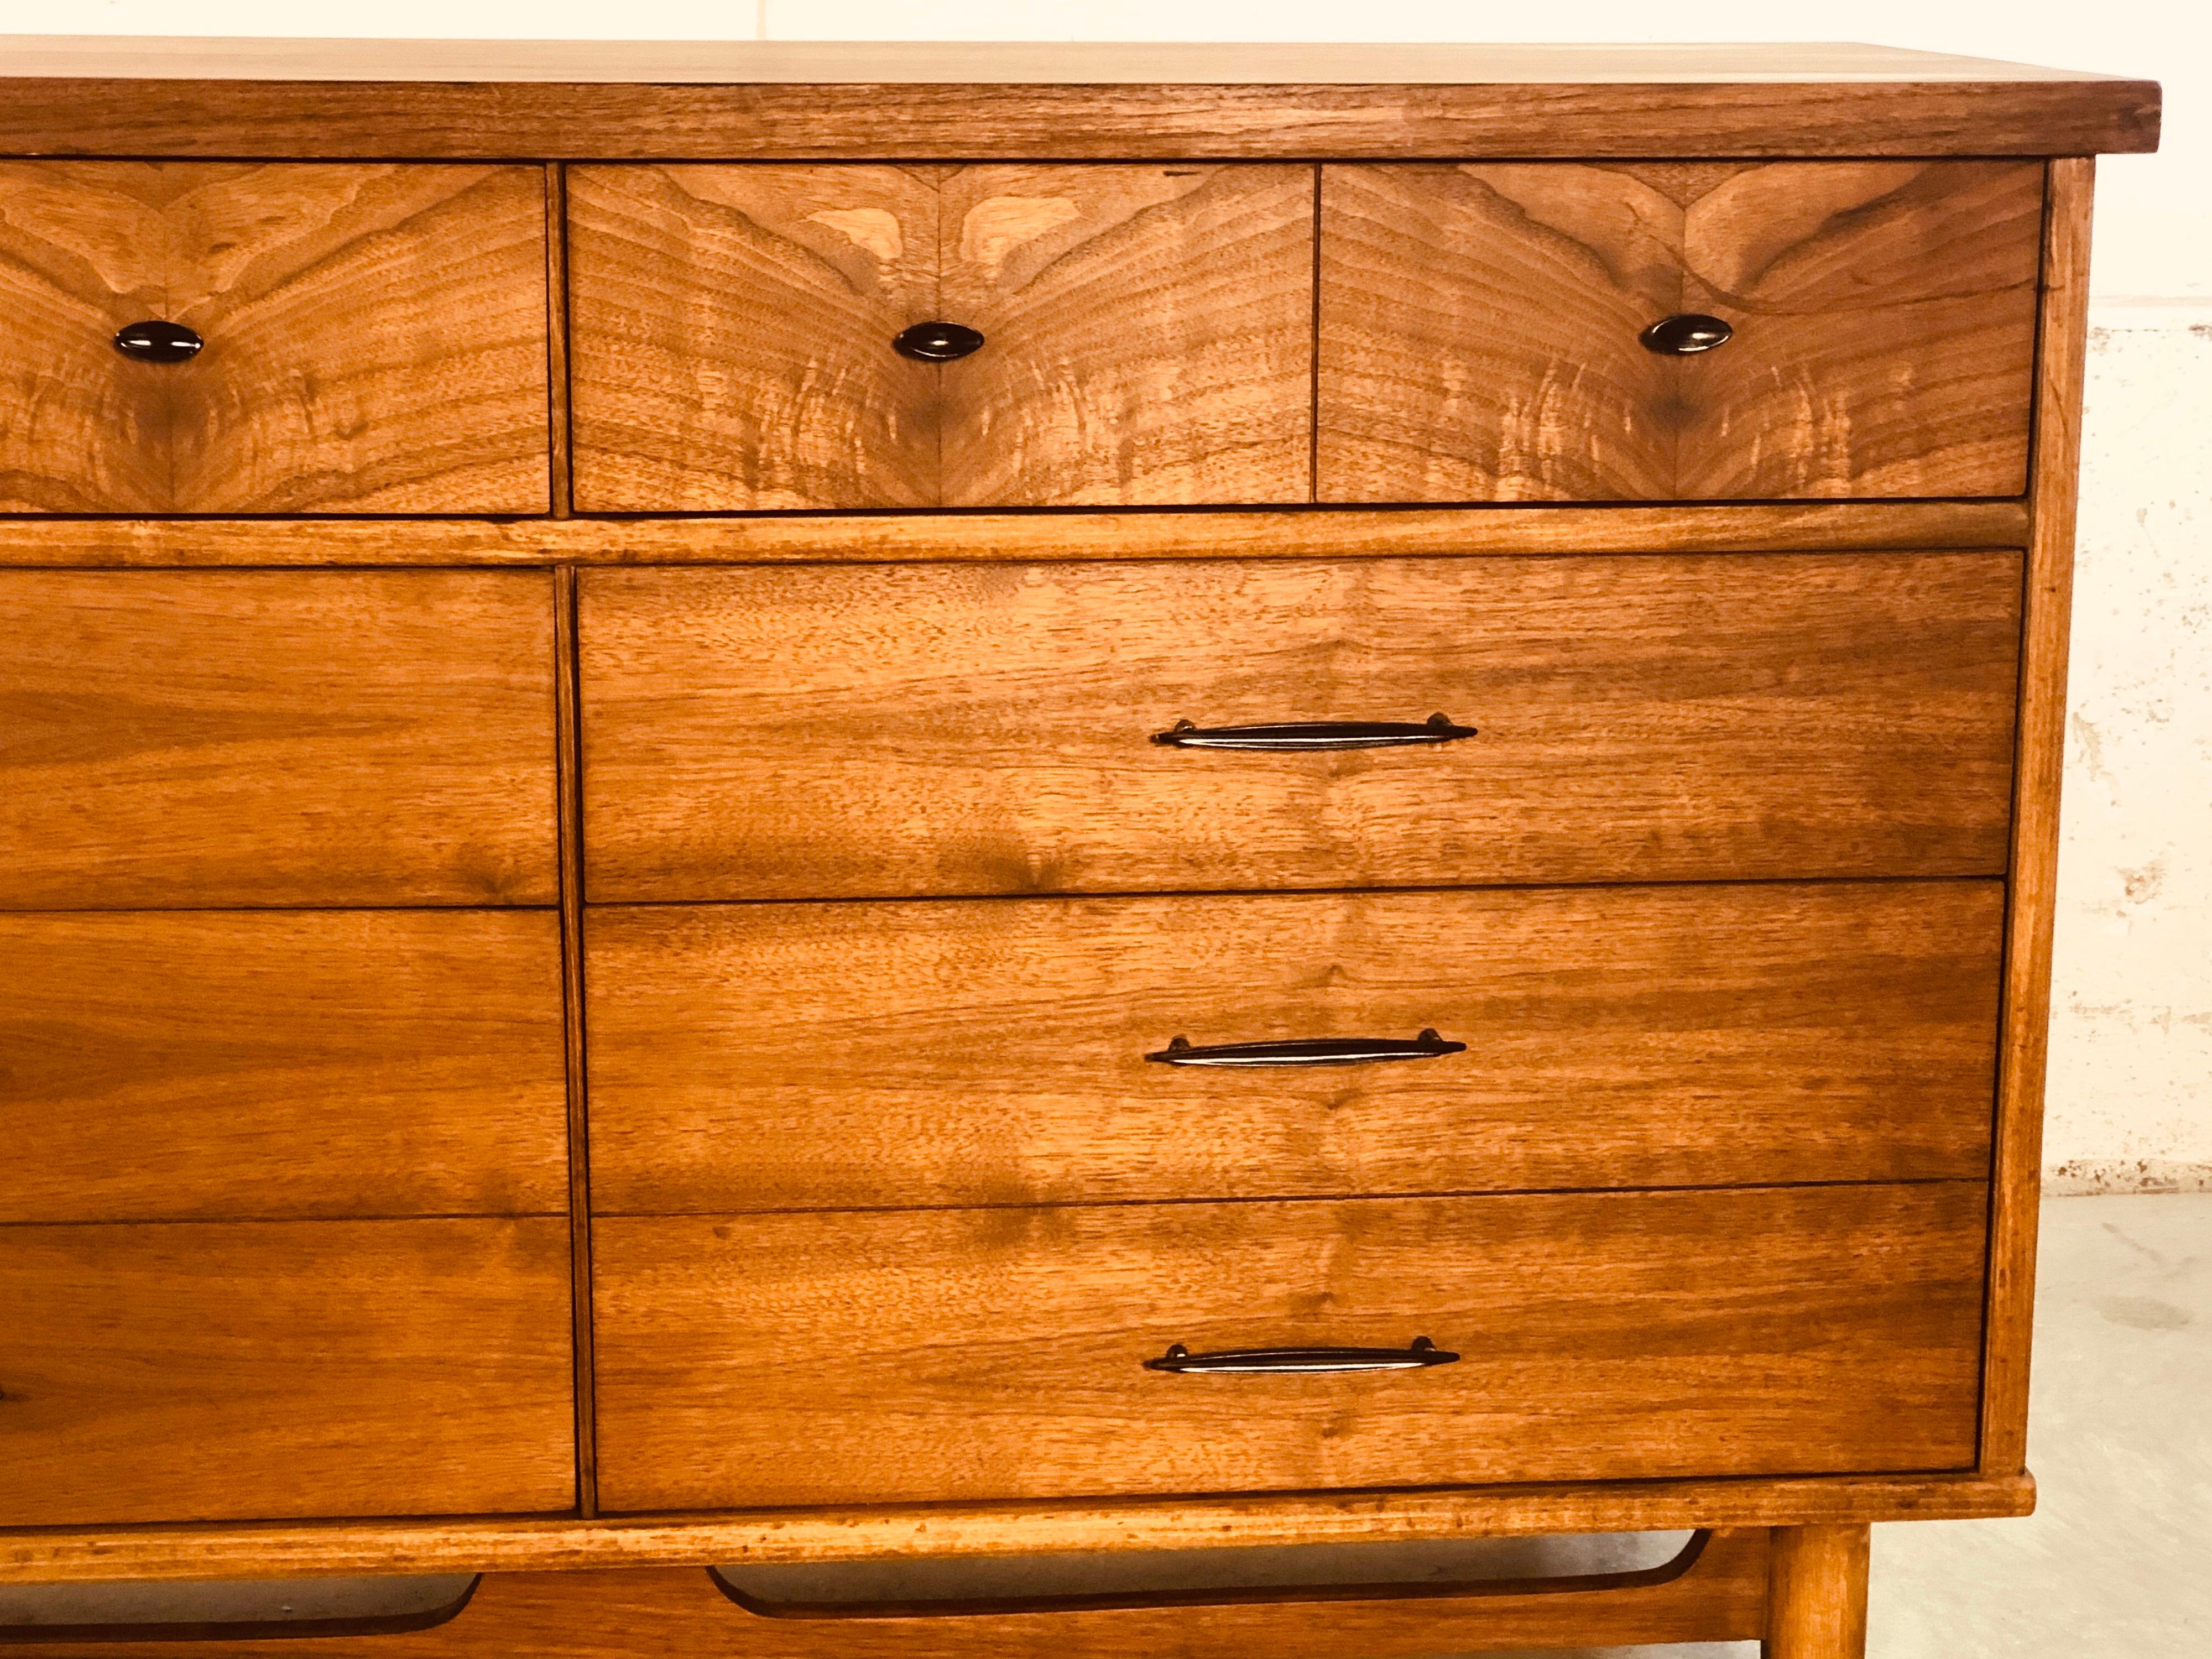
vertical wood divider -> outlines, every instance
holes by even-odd
[[[587,1519],[597,1515],[591,1231],[583,958],[580,697],[577,643],[577,572],[573,566],[555,569],[557,809],[566,1067],[578,1513]]]
[[[565,165],[558,161],[545,163],[548,335],[549,448],[549,498],[550,516],[558,520],[571,517],[573,509],[570,398],[568,331],[567,225]]]
[[[2022,681],[2018,719],[2001,1044],[1996,1103],[1979,1468],[1986,1474],[2014,1474],[2024,1468],[2042,1152],[2042,1125],[2063,750],[2081,397],[2085,377],[2094,159],[2063,157],[2049,164],[2024,603]]]

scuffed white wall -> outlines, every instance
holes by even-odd
[[[2053,993],[2045,1160],[2053,1191],[2212,1190],[2212,307],[2110,304],[2093,309]]]
[[[307,25],[291,0],[48,0],[0,12],[0,29],[60,33],[504,38],[1547,40],[1856,40],[2158,77],[2166,83],[2166,140],[2160,155],[2100,161],[2073,697],[2061,872],[2048,1143],[2055,1187],[2069,1192],[2212,1187],[2212,485],[2202,476],[2212,453],[2212,7],[2156,0],[2108,0],[2087,11],[2075,0],[1820,0],[1781,10],[1767,0],[1710,0],[1679,19],[1621,0],[1502,12],[1450,0],[323,0]]]

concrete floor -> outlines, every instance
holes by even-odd
[[[2041,1486],[2039,1513],[2021,1521],[1896,1524],[1875,1529],[1869,1659],[2212,1659],[2212,1194],[2054,1199],[2045,1205],[2030,1462]],[[136,1598],[173,1599],[175,1587],[0,1589],[0,1624],[144,1617]],[[1645,1565],[1621,1551],[1668,1553],[1669,1540],[1521,1540],[1481,1563],[1480,1577]],[[359,1580],[283,1586],[283,1601],[332,1601],[297,1613],[400,1611],[393,1595],[430,1594],[409,1607],[441,1605],[452,1588]],[[1460,1577],[1468,1567],[1427,1547],[1361,1547],[1376,1553],[1334,1576],[1359,1579]],[[194,1605],[154,1617],[267,1616],[270,1586],[204,1587],[190,1591]],[[1756,1644],[1504,1656],[1486,1659],[1754,1659]],[[1261,1572],[1234,1582],[1262,1583],[1276,1571],[1314,1573],[1302,1551],[1269,1551]],[[866,1583],[845,1594],[929,1594],[933,1585]],[[1057,1582],[991,1585],[1000,1594],[1109,1587]],[[1054,1577],[1127,1571],[1096,1560],[1059,1564]],[[807,1595],[808,1586],[762,1584],[763,1594]],[[1562,1559],[1523,1559],[1539,1547]],[[252,1612],[228,1602],[248,1595]]]

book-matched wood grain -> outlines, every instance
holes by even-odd
[[[553,903],[556,898],[551,577],[542,572],[13,572],[0,575],[0,909]]]
[[[941,206],[941,313],[983,332],[984,348],[943,370],[942,506],[1077,506],[1305,502],[1310,497],[1315,171],[1304,167],[1026,167],[958,168],[944,180]]]
[[[2004,868],[2019,647],[2020,556],[1996,553],[1176,562],[583,572],[580,582],[587,897],[600,902],[1698,878],[1996,874]],[[1437,711],[1480,729],[1479,737],[1431,747],[1298,754],[1193,751],[1150,741],[1182,718],[1206,726],[1322,720],[1420,721]]]
[[[1119,560],[1146,557],[1356,558],[1426,554],[1748,552],[2024,548],[2028,512],[2018,501],[1642,506],[1512,505],[1479,508],[1213,509],[1193,513],[1068,511],[1050,515],[968,513],[453,520],[21,520],[0,540],[0,566],[167,568],[344,566],[445,567],[734,563],[811,563],[1035,561],[1044,533],[1054,560]]]
[[[938,368],[897,355],[890,343],[904,327],[935,316],[938,222],[933,168],[617,166],[569,168],[568,187],[575,506],[585,512],[938,505]]]
[[[2027,574],[2024,678],[2021,694],[1991,1223],[1991,1264],[1981,1458],[1984,1469],[2010,1474],[2025,1467],[2055,913],[2082,393],[2086,366],[2094,160],[2073,157],[2051,162],[2049,224],[2045,251],[2032,534]]]
[[[9,1335],[0,1355],[0,1512],[9,1526],[563,1510],[574,1499],[566,1221],[546,1218],[9,1226],[0,1241],[0,1304],[8,1309]]]
[[[1988,1163],[2002,888],[1985,882],[934,903],[599,908],[589,913],[593,1200],[602,1212],[653,1212],[1144,1200],[1983,1176]],[[1458,1055],[1358,1067],[1217,1071],[1147,1062],[1176,1035],[1199,1044],[1332,1036],[1411,1037],[1425,1026],[1469,1046]]]
[[[701,1569],[493,1575],[480,1580],[459,1612],[432,1628],[300,1637],[254,1629],[250,1650],[270,1659],[626,1659],[642,1650],[676,1659],[837,1659],[859,1649],[884,1659],[958,1659],[981,1651],[1006,1659],[1121,1659],[1134,1652],[1174,1659],[1336,1659],[1351,1651],[1375,1659],[1427,1659],[1443,1644],[1460,1648],[1559,1642],[1659,1643],[1745,1640],[1759,1635],[1767,1596],[1767,1534],[1753,1528],[1699,1536],[1674,1561],[1645,1571],[1553,1579],[1327,1588],[1309,1593],[1216,1591],[1194,1595],[926,1607],[754,1612]],[[8,1648],[15,1659],[231,1659],[240,1639],[197,1641],[112,1630],[26,1632]]]
[[[0,377],[0,511],[83,513],[541,513],[547,510],[548,402],[545,178],[538,167],[21,161],[0,164],[0,303],[9,314],[10,344]],[[154,364],[125,359],[111,343],[118,327],[149,319],[186,324],[207,343],[190,361]]]
[[[606,1510],[1439,1485],[1498,1481],[1959,1468],[1972,1462],[1978,1399],[1985,1188],[1978,1182],[1667,1193],[599,1219],[594,1228],[600,1498]],[[1424,1370],[1297,1375],[1176,1375],[1144,1368],[1176,1342],[1195,1352],[1322,1344],[1400,1347],[1424,1334],[1462,1358]]]
[[[586,511],[1175,504],[1307,500],[1313,170],[1305,167],[1035,166],[984,167],[584,167],[571,170],[569,192],[577,508]],[[985,335],[980,351],[944,365],[908,360],[890,343],[905,327],[925,321],[957,322]]]
[[[0,80],[0,149],[22,153],[517,157],[933,161],[939,158],[1435,156],[2070,155],[2156,148],[2160,100],[2156,82],[1861,45],[1620,46],[1066,43],[246,41],[52,37],[26,40],[10,56],[20,78]]]
[[[1799,163],[1423,163],[1325,167],[1321,218],[1319,497],[1334,501],[2014,495],[2025,488],[2043,169],[2026,161]],[[1638,343],[1645,325],[1680,312],[1717,314],[1735,331],[1720,348],[1686,358],[1656,355]]]
[[[363,911],[0,915],[0,1044],[11,1056],[0,1084],[0,1222],[562,1213],[567,1209],[565,1104],[558,921],[550,911]]]

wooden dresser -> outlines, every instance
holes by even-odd
[[[21,1582],[489,1570],[474,1609],[428,1632],[295,1636],[276,1654],[582,1653],[580,1584],[649,1652],[1020,1653],[1404,1654],[1570,1638],[1557,1587],[1067,1601],[934,1616],[878,1607],[860,1648],[805,1646],[839,1620],[714,1621],[698,1565],[1702,1528],[1670,1568],[1586,1589],[1607,1640],[1763,1636],[1774,1659],[1861,1653],[1869,1522],[2025,1513],[2026,1389],[2092,155],[2154,146],[2154,85],[1869,48],[647,46],[33,40],[10,46],[0,124],[0,1574]],[[141,1647],[78,1630],[79,1659]]]

